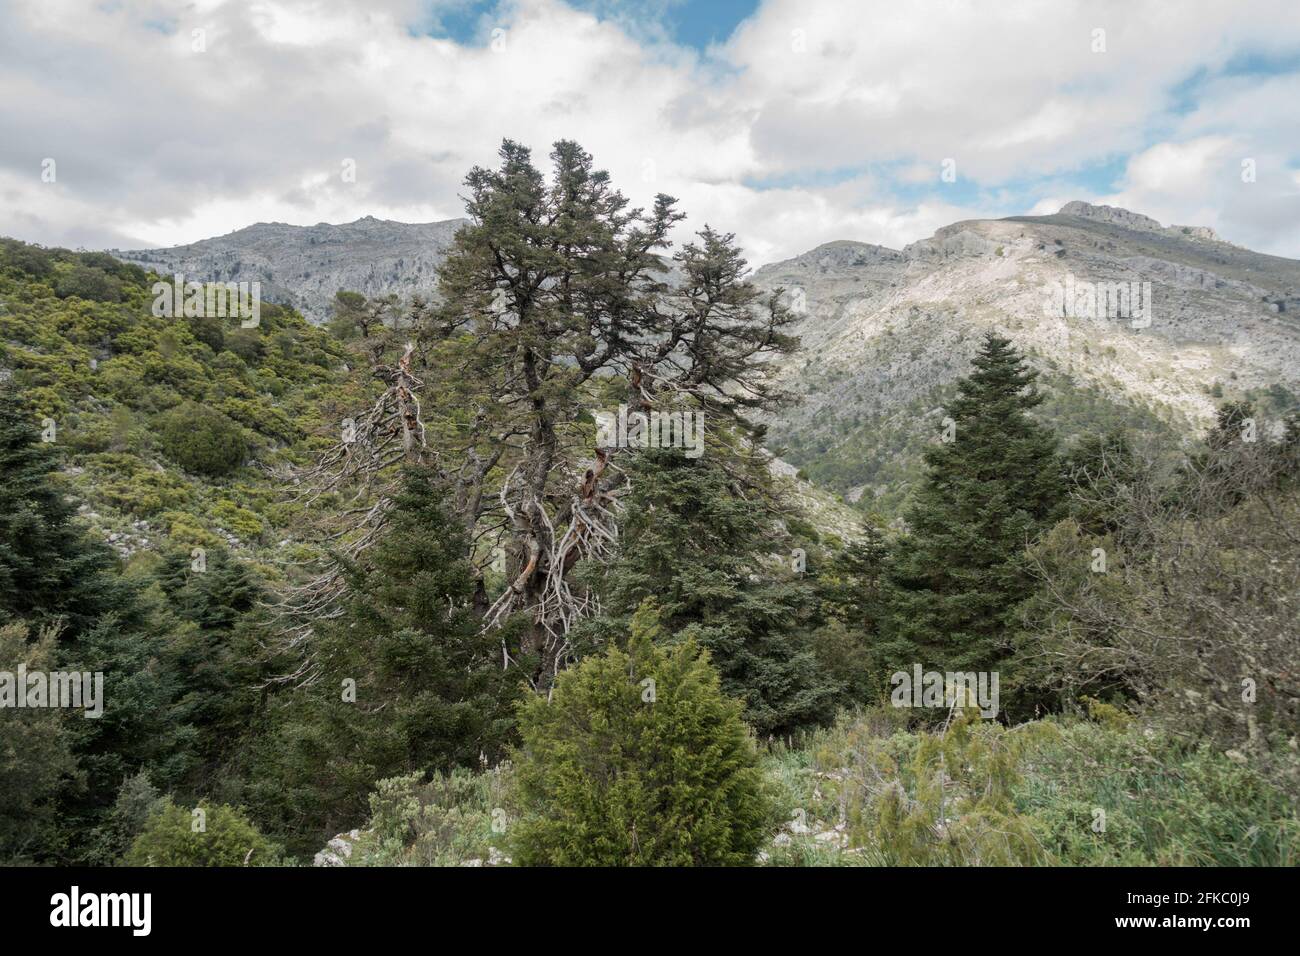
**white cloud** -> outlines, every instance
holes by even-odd
[[[580,141],[634,201],[647,205],[658,190],[679,196],[694,228],[705,222],[738,233],[754,263],[795,254],[834,238],[850,238],[900,246],[956,218],[1050,210],[1047,199],[1100,198],[1079,171],[1127,156],[1126,176],[1112,198],[1165,221],[1212,225],[1229,238],[1268,251],[1300,256],[1295,217],[1298,75],[1221,75],[1235,55],[1271,56],[1300,48],[1300,21],[1283,0],[1162,4],[999,2],[882,3],[850,8],[830,0],[771,0],[710,56],[672,45],[655,29],[628,29],[626,18],[598,19],[555,0],[508,1],[478,23],[484,42],[499,28],[499,43],[460,45],[416,30],[442,11],[419,2],[321,3],[304,0],[84,3],[67,0],[13,0],[0,47],[0,194],[9,215],[0,231],[43,242],[95,245],[175,244],[226,232],[258,220],[345,221],[368,215],[415,221],[460,215],[460,181],[471,164],[492,163],[502,136],[530,144],[542,163],[554,139]],[[963,191],[927,193],[946,157],[955,158]],[[1241,152],[1256,160],[1260,176],[1249,191],[1230,176]],[[42,157],[60,161],[57,188],[39,181]],[[1190,108],[1176,92],[1200,72]],[[340,171],[348,158],[356,162],[356,183],[345,182]],[[1096,28],[1106,30],[1106,52],[1092,51]],[[203,30],[204,52],[194,52],[195,29]]]
[[[1131,189],[1139,193],[1146,192],[1181,194],[1203,190],[1209,176],[1223,176],[1232,171],[1233,160],[1243,155],[1242,146],[1225,137],[1212,136],[1181,143],[1160,143],[1134,156],[1128,163],[1127,176]]]

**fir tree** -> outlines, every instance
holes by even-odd
[[[0,710],[0,864],[8,865],[46,855],[55,825],[58,792],[76,788],[78,782],[76,761],[71,749],[70,714],[58,708],[25,708]],[[0,625],[0,670],[13,674],[23,664],[29,672],[54,670],[54,635],[50,630],[33,639],[23,624]]]
[[[752,863],[773,822],[772,806],[763,784],[755,748],[740,718],[740,705],[721,693],[717,674],[692,640],[668,645],[651,604],[633,616],[626,652],[613,645],[559,676],[550,700],[538,694],[525,701],[520,710],[522,745],[517,768],[524,815],[513,829],[515,861],[524,865],[597,865],[601,866],[744,865]]]
[[[1009,340],[990,333],[973,363],[976,371],[959,383],[958,395],[947,412],[955,425],[953,440],[936,444],[926,451],[927,475],[906,517],[911,534],[897,550],[890,569],[891,605],[883,651],[895,667],[908,668],[915,663],[939,670],[993,670],[1010,650],[1016,605],[1031,593],[1034,585],[1025,555],[1026,546],[1053,521],[1061,503],[1062,479],[1054,435],[1027,414],[1043,400],[1033,384],[1038,374],[1028,368]]]
[[[109,572],[115,562],[112,551],[101,543],[91,541],[75,523],[76,509],[55,482],[58,460],[55,444],[41,442],[37,419],[7,387],[0,387],[0,624],[6,618],[19,618],[38,623],[61,619],[69,634],[77,634],[109,609],[122,609],[124,590]]]
[[[262,817],[288,832],[312,826],[314,840],[353,823],[363,815],[368,794],[378,779],[415,771],[443,770],[500,758],[513,730],[513,707],[523,678],[502,668],[498,635],[484,635],[472,607],[474,580],[463,530],[446,512],[441,491],[423,470],[411,470],[395,503],[385,538],[369,551],[363,564],[348,568],[349,592],[339,618],[321,624],[313,649],[315,669],[307,686],[297,689],[276,732],[264,741],[254,798]]]
[[[832,718],[840,685],[821,668],[804,627],[812,611],[813,596],[809,584],[799,579],[776,574],[761,560],[778,547],[781,536],[774,515],[767,510],[761,486],[744,491],[721,462],[721,448],[693,461],[673,451],[646,451],[631,465],[631,485],[619,554],[611,569],[607,586],[613,611],[625,621],[647,597],[657,600],[667,632],[694,639],[711,654],[726,693],[744,700],[746,720],[761,734],[784,734],[802,726],[826,723]]]
[[[813,634],[813,646],[823,669],[843,686],[839,703],[849,707],[877,701],[887,688],[889,676],[878,656],[882,620],[887,612],[888,589],[885,575],[888,567],[889,547],[879,529],[868,525],[862,539],[853,541],[829,558],[814,579],[819,624]]]
[[[191,765],[194,733],[178,706],[188,675],[179,670],[169,627],[174,623],[149,593],[114,573],[115,557],[107,546],[90,538],[75,520],[76,506],[62,493],[53,474],[57,459],[53,445],[41,442],[34,418],[14,395],[0,396],[0,611],[4,616],[46,625],[57,637],[52,660],[58,669],[103,674],[103,715],[97,719],[68,721],[67,734],[84,787],[66,787],[57,794],[61,834],[43,846],[48,859],[80,860],[85,849],[74,834],[95,827],[125,778],[146,768],[165,786],[178,782]]]
[[[196,771],[209,775],[238,747],[244,731],[261,705],[256,665],[257,643],[267,622],[255,612],[263,590],[247,565],[237,560],[224,547],[207,550],[203,572],[194,571],[189,550],[176,549],[167,553],[153,575],[173,617],[171,646],[175,666],[185,678],[178,710],[180,718],[200,729],[197,746],[202,763]]]

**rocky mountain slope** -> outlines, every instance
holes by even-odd
[[[373,297],[393,293],[405,299],[414,294],[430,295],[436,287],[435,272],[463,219],[413,224],[366,217],[350,223],[297,226],[280,223],[259,223],[222,236],[182,246],[145,250],[108,250],[118,258],[170,276],[178,271],[194,281],[261,281],[264,300],[293,307],[315,324],[330,318],[330,303],[338,289],[345,289]]]
[[[869,510],[895,514],[919,470],[919,450],[937,434],[944,405],[987,329],[1010,336],[1041,372],[1049,399],[1041,411],[1066,435],[1114,423],[1187,435],[1204,427],[1222,400],[1251,396],[1265,415],[1281,416],[1300,391],[1300,262],[1248,251],[1219,239],[1205,227],[1166,226],[1128,210],[1071,201],[1055,215],[958,222],[900,250],[850,241],[830,242],[795,258],[758,268],[754,280],[763,287],[784,286],[799,313],[803,349],[777,371],[796,399],[770,422],[773,448],[804,473]],[[293,305],[314,323],[327,320],[335,291],[346,288],[369,296],[431,294],[437,268],[462,220],[410,225],[369,217],[347,224],[304,227],[261,223],[218,238],[169,249],[114,252],[117,257],[169,274],[178,271],[200,280],[260,279],[266,300]],[[1106,293],[1114,282],[1136,297],[1108,313]],[[1082,289],[1101,295],[1101,306],[1090,308]]]
[[[1053,216],[958,222],[899,251],[853,242],[832,242],[788,261],[763,266],[754,277],[764,287],[784,286],[803,317],[798,328],[805,348],[778,373],[797,399],[771,422],[771,437],[785,458],[864,505],[876,498],[888,514],[915,476],[919,449],[937,436],[944,403],[987,329],[1011,337],[1041,371],[1051,399],[1043,410],[1065,433],[1112,422],[1185,432],[1202,428],[1224,398],[1253,396],[1272,414],[1292,405],[1300,378],[1300,262],[1263,255],[1220,241],[1206,228],[1168,226],[1125,210],[1073,201]],[[1137,296],[1109,315],[1102,284],[1118,282]],[[1082,294],[1089,289],[1102,295],[1099,309]]]

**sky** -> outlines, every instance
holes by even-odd
[[[541,166],[556,139],[576,139],[636,205],[668,192],[688,215],[677,241],[705,225],[736,233],[753,265],[787,258],[834,239],[851,239],[899,248],[959,219],[1050,213],[1073,199],[1123,206],[1169,224],[1211,226],[1225,239],[1256,250],[1300,259],[1300,4],[1293,0],[888,0],[498,0],[189,0],[0,0],[0,235],[73,248],[136,248],[184,244],[265,221],[311,224],[374,217],[419,223],[461,216],[464,176],[473,165],[493,165],[503,137],[528,145]]]

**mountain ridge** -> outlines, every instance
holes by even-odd
[[[394,293],[406,300],[415,295],[430,296],[436,292],[436,269],[445,256],[455,232],[467,221],[459,218],[426,223],[405,223],[365,216],[349,223],[302,226],[276,222],[259,222],[224,235],[174,247],[134,250],[106,250],[115,257],[167,275],[180,271],[198,281],[260,281],[265,300],[294,308],[317,325],[329,319],[332,301],[337,290],[345,289],[373,297]]]
[[[1220,401],[1270,390],[1278,401],[1263,412],[1281,414],[1300,389],[1300,262],[1244,250],[1195,227],[1169,227],[1127,210],[1071,202],[1055,215],[955,222],[897,251],[826,247],[757,269],[753,280],[765,289],[784,287],[800,317],[801,352],[774,373],[795,399],[769,421],[771,440],[782,456],[850,498],[890,495],[889,512],[904,498],[924,445],[933,439],[941,411],[985,332],[1009,336],[1047,379],[1059,401],[1052,413],[1070,420],[1063,435],[1115,419],[1189,434],[1208,426]],[[1091,289],[1121,283],[1150,291],[1148,327],[1135,316],[1068,314],[1047,308],[1052,290],[1077,285]]]
[[[833,240],[753,271],[753,282],[765,289],[785,288],[803,347],[772,372],[795,399],[768,420],[773,451],[838,492],[891,511],[901,502],[950,391],[987,331],[1012,338],[1059,398],[1051,413],[1065,416],[1063,436],[1113,420],[1189,434],[1208,425],[1220,401],[1267,392],[1275,398],[1264,414],[1282,414],[1300,390],[1300,262],[1255,252],[1224,241],[1206,227],[1168,225],[1128,209],[1071,200],[1054,214],[956,221],[900,249],[849,239]],[[291,305],[316,324],[326,320],[337,289],[405,298],[436,295],[436,271],[463,219],[413,225],[367,216],[349,223],[302,226],[266,222],[188,246],[111,254],[165,274],[180,270],[200,279],[260,278],[267,300]],[[1150,325],[1137,329],[1129,316],[1054,314],[1046,306],[1050,289],[1106,287],[1118,282],[1149,289]]]

